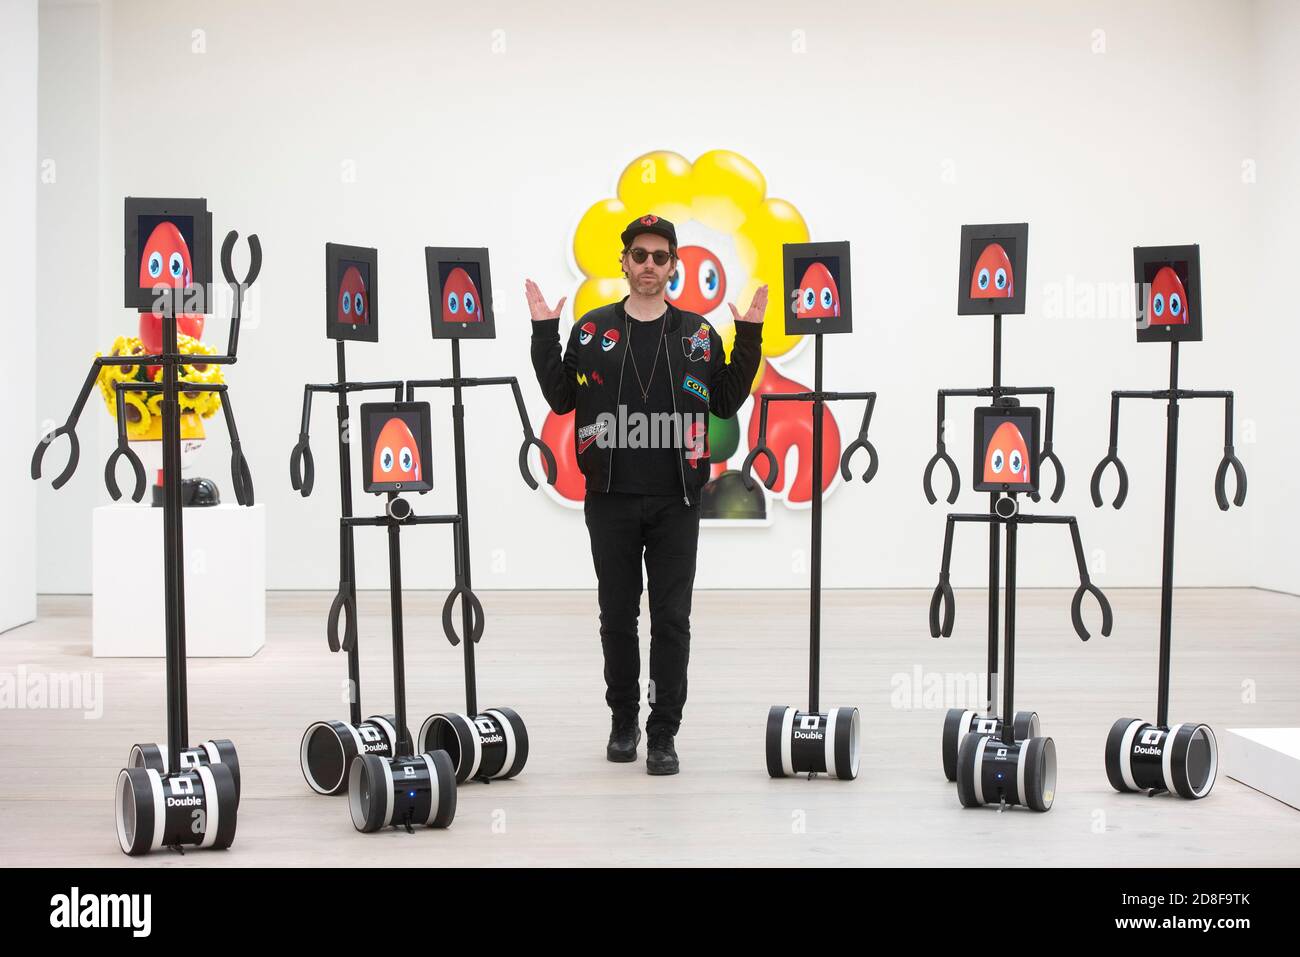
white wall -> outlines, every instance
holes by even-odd
[[[381,247],[382,343],[351,350],[353,378],[449,375],[449,349],[429,341],[423,245],[490,246],[500,338],[465,346],[465,374],[518,374],[536,426],[547,411],[530,373],[522,278],[535,277],[552,299],[577,288],[569,254],[578,217],[637,155],[660,148],[693,158],[712,148],[736,149],[763,170],[770,193],[793,201],[817,238],[853,241],[856,333],[828,344],[827,387],[880,391],[874,436],[882,467],[873,485],[837,488],[828,501],[824,580],[828,586],[930,586],[937,570],[945,512],[922,499],[920,473],[933,448],[934,389],[988,383],[989,321],[953,314],[958,230],[962,222],[1030,221],[1029,316],[1006,320],[1005,381],[1058,387],[1057,445],[1070,481],[1059,510],[1077,513],[1102,585],[1147,585],[1158,581],[1164,416],[1154,402],[1125,408],[1122,445],[1133,483],[1124,512],[1091,508],[1086,481],[1106,447],[1110,389],[1162,387],[1167,352],[1134,344],[1126,288],[1122,312],[1098,316],[1083,298],[1101,285],[1129,283],[1133,244],[1201,243],[1207,340],[1182,351],[1185,386],[1238,389],[1238,419],[1256,422],[1259,446],[1239,442],[1253,490],[1245,512],[1219,513],[1211,487],[1221,448],[1221,408],[1193,403],[1183,415],[1178,581],[1186,585],[1271,583],[1300,590],[1279,510],[1295,455],[1277,415],[1279,391],[1262,373],[1272,334],[1293,333],[1283,304],[1242,307],[1264,276],[1254,259],[1268,166],[1279,179],[1290,147],[1261,148],[1261,125],[1288,108],[1288,86],[1266,91],[1266,73],[1293,71],[1268,21],[1295,18],[1285,4],[1186,2],[1047,4],[837,3],[804,10],[783,2],[515,5],[394,2],[372,7],[330,2],[204,4],[178,1],[104,5],[102,139],[81,146],[101,166],[100,195],[86,209],[101,215],[99,337],[69,336],[41,354],[76,367],[134,323],[115,289],[122,195],[206,195],[218,230],[258,231],[267,255],[252,325],[242,336],[240,365],[228,372],[260,500],[268,504],[271,587],[334,587],[337,497],[329,402],[316,410],[317,493],[305,502],[289,489],[286,461],[297,431],[302,382],[332,378],[333,346],[321,334],[323,244],[327,239]],[[522,487],[514,466],[517,433],[507,392],[469,393],[470,469],[476,587],[589,587],[595,582],[582,516]],[[702,587],[800,585],[809,515],[775,503],[771,528],[706,531],[697,583]],[[103,460],[88,453],[53,565],[42,558],[41,589],[87,590],[88,504]],[[1025,535],[1021,580],[1030,585],[1067,583],[1075,572],[1065,533],[1041,528]],[[444,532],[408,536],[410,584],[446,583],[450,567]],[[447,398],[433,395],[439,488],[419,502],[426,511],[453,509]],[[982,535],[970,532],[957,544],[956,583],[981,583]],[[363,585],[384,583],[382,536],[360,534]],[[63,368],[39,415],[62,415],[81,374]],[[209,470],[229,492],[221,427]],[[68,237],[49,237],[42,206],[42,270]],[[1242,183],[1242,159],[1260,155],[1260,183]],[[783,370],[809,379],[810,349]],[[963,437],[971,403],[953,410]],[[953,446],[968,481],[968,445]],[[966,491],[958,507],[978,508],[983,498]],[[167,117],[179,132],[168,142],[158,124]],[[839,422],[850,431],[858,410],[843,410]]]
[[[35,0],[0,0],[0,91],[0,215],[0,286],[4,291],[6,316],[4,344],[0,351],[0,445],[6,465],[0,475],[0,632],[35,618],[36,575],[32,558],[36,545],[35,496],[27,465],[37,435],[33,425],[35,417],[36,342],[34,321],[36,294],[37,72],[37,5]]]
[[[1300,104],[1295,93],[1300,87],[1300,63],[1295,54],[1300,45],[1300,6],[1288,0],[1262,0],[1257,6],[1254,41],[1256,94],[1253,109],[1256,130],[1257,182],[1249,189],[1252,205],[1252,246],[1259,256],[1251,295],[1239,316],[1265,333],[1258,343],[1250,375],[1264,385],[1266,399],[1254,411],[1258,442],[1251,451],[1258,480],[1252,486],[1250,508],[1253,522],[1256,582],[1260,585],[1300,594],[1300,563],[1294,558],[1300,536],[1300,511],[1296,500],[1300,479],[1297,475],[1296,423],[1300,418],[1300,390],[1297,386],[1297,358],[1300,354],[1300,325],[1293,320],[1296,310],[1294,255],[1300,244],[1300,186],[1296,174],[1300,167]]]

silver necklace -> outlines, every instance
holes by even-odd
[[[635,357],[632,351],[630,340],[630,325],[629,328],[629,335],[628,352],[633,365],[638,384],[638,389],[642,396],[643,404],[648,403],[648,395],[649,389],[644,383],[639,373]],[[649,375],[650,384],[653,385],[653,378],[657,365],[658,356],[660,352],[659,345],[661,343],[666,330],[666,318],[669,310],[665,310],[662,319],[659,339],[656,343],[655,356]],[[630,320],[637,323],[637,320]]]

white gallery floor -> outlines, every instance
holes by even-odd
[[[524,717],[531,741],[528,765],[515,781],[461,785],[456,820],[448,831],[357,833],[343,797],[318,797],[305,784],[297,763],[301,732],[316,719],[345,718],[345,657],[328,652],[323,626],[331,595],[324,592],[270,593],[266,646],[251,659],[196,659],[189,662],[190,738],[230,737],[238,748],[243,783],[237,837],[231,850],[128,858],[119,851],[113,820],[113,783],[132,743],[165,740],[163,660],[90,657],[90,597],[45,597],[38,622],[0,635],[0,672],[19,693],[0,713],[0,860],[11,865],[173,866],[412,865],[930,865],[1300,865],[1300,811],[1223,775],[1205,801],[1117,794],[1108,786],[1102,759],[1107,730],[1118,717],[1155,718],[1158,592],[1114,589],[1115,632],[1081,644],[1069,626],[1069,590],[1022,590],[1019,601],[1017,707],[1037,710],[1057,746],[1059,767],[1055,806],[1047,813],[962,808],[941,770],[939,748],[943,708],[941,689],[980,691],[985,654],[985,593],[960,590],[954,637],[931,640],[926,629],[929,590],[843,590],[824,594],[822,707],[855,705],[862,710],[862,765],[858,780],[771,780],[765,771],[763,737],[768,706],[807,704],[807,596],[803,591],[702,591],[695,593],[689,703],[677,743],[683,773],[671,778],[645,774],[643,741],[637,764],[610,765],[594,591],[482,592],[488,629],[478,649],[481,707],[509,705]],[[1300,727],[1300,597],[1251,589],[1196,589],[1177,592],[1171,720],[1209,722],[1226,750],[1228,728]],[[406,595],[409,724],[415,731],[428,712],[464,708],[462,656],[444,640],[437,618],[444,595],[414,591]],[[387,593],[370,591],[361,597],[362,701],[365,715],[392,708]],[[102,675],[101,712],[33,707],[32,676]],[[642,658],[648,655],[648,612],[642,607]]]

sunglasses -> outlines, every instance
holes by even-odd
[[[653,261],[656,266],[664,266],[673,258],[673,254],[667,251],[659,250],[652,252],[641,247],[634,247],[626,252],[636,264],[643,264],[649,258],[653,258]]]

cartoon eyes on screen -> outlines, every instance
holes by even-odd
[[[795,293],[794,312],[798,318],[831,318],[840,316],[840,297],[838,287],[830,271],[823,263],[815,262],[806,269]]]
[[[669,279],[666,289],[667,296],[681,309],[704,315],[716,308],[722,303],[726,292],[726,276],[715,255],[706,248],[699,246],[684,246],[679,249],[677,266]]]
[[[139,278],[140,288],[145,289],[161,285],[168,285],[179,288],[188,287],[193,280],[193,269],[189,248],[179,229],[169,220],[158,224],[149,235],[141,257]]]
[[[481,299],[477,286],[463,267],[454,267],[448,275],[443,287],[443,321],[448,322],[478,322],[482,320]]]
[[[1015,294],[1014,289],[1014,276],[1010,260],[1003,246],[998,243],[991,243],[983,249],[979,256],[971,278],[970,295],[971,299],[1013,298]]]
[[[985,453],[984,472],[984,483],[1026,484],[1030,483],[1027,443],[1018,427],[1013,422],[1002,422],[995,431]]]
[[[393,417],[386,422],[380,432],[375,447],[372,465],[372,481],[376,483],[417,482],[421,480],[421,465],[419,459],[418,445],[408,425],[400,417]]]
[[[1158,270],[1150,286],[1147,296],[1147,316],[1151,325],[1181,325],[1190,322],[1184,285],[1173,267],[1165,266]]]
[[[340,280],[337,307],[337,321],[352,324],[366,324],[369,320],[369,299],[361,273],[357,267],[349,266]]]

